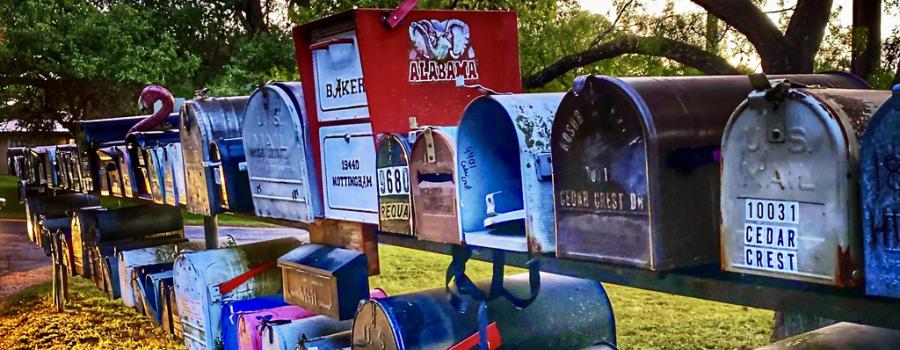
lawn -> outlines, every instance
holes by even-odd
[[[111,301],[91,283],[75,277],[72,289],[74,300],[64,314],[57,314],[52,311],[49,295],[50,284],[41,284],[11,297],[5,309],[0,311],[0,349],[47,349],[55,347],[69,349],[181,349],[180,343],[168,340],[147,321],[117,301]],[[773,312],[647,291],[607,284],[606,289],[612,301],[616,318],[619,345],[623,349],[750,349],[767,343],[772,323]],[[380,249],[382,275],[370,278],[371,286],[384,288],[391,296],[425,289],[442,287],[445,269],[450,260],[448,256],[383,245]],[[467,268],[472,279],[489,278],[490,265],[473,260]],[[522,272],[521,268],[508,268],[509,273]]]

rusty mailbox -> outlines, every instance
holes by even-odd
[[[456,127],[429,127],[424,127],[412,147],[410,162],[410,187],[413,204],[414,229],[418,239],[436,242],[458,244],[462,242],[459,224],[457,193],[457,172]]]
[[[222,98],[202,97],[183,103],[181,111],[180,135],[184,160],[185,181],[187,185],[187,208],[190,212],[202,215],[213,215],[223,211],[225,199],[221,195],[220,189],[224,183],[217,172],[221,164],[221,159],[214,160],[211,151],[213,142],[220,139],[240,138],[245,109],[248,100],[247,96]],[[246,206],[237,211],[247,211]]]
[[[900,223],[900,176],[896,176],[900,170],[900,112],[900,85],[894,85],[892,96],[874,113],[862,137],[860,154],[861,174],[862,219],[865,268],[865,274],[866,294],[900,298],[900,231],[898,227]]]
[[[410,154],[410,145],[406,136],[396,134],[384,133],[376,137],[377,148],[376,155],[376,184],[378,192],[379,210],[379,231],[408,235],[414,234],[413,228],[412,199],[410,189],[409,164]]]
[[[550,132],[556,110],[564,94],[560,93],[485,96],[476,99],[466,108],[458,129],[457,142],[458,159],[456,166],[460,225],[465,242],[470,245],[515,251],[550,252],[555,250],[552,177],[550,154]]]
[[[257,216],[297,221],[310,223],[323,214],[318,176],[314,166],[307,120],[303,115],[305,111],[300,83],[271,83],[256,89],[251,95],[246,108],[243,127],[243,144],[253,206]]]
[[[623,264],[655,270],[667,270],[685,266],[719,262],[719,169],[717,157],[723,128],[732,112],[753,88],[747,76],[617,78],[601,76],[586,76],[576,79],[572,89],[562,101],[555,117],[551,139],[558,256]],[[868,87],[864,81],[846,74],[789,76],[794,81],[829,86]]]
[[[888,91],[807,88],[780,82],[773,87],[764,86],[750,94],[736,110],[729,121],[722,139],[722,175],[721,212],[722,266],[724,270],[840,286],[858,286],[863,280],[863,269],[858,197],[859,171],[859,137],[865,130],[870,116],[889,95]]]
[[[308,125],[316,164],[322,180],[324,213],[327,218],[379,224],[379,213],[374,136],[387,133],[402,135],[410,131],[408,120],[414,116],[423,125],[456,125],[466,103],[488,90],[515,92],[521,91],[517,50],[516,17],[513,12],[491,11],[438,11],[412,10],[397,20],[395,25],[386,25],[384,9],[355,9],[293,28],[293,34],[300,73],[306,83],[303,87]]]
[[[358,303],[369,297],[368,268],[366,256],[356,251],[314,244],[304,244],[279,258],[278,265],[282,271],[285,301],[318,314],[341,320],[353,319]]]

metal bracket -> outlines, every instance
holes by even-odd
[[[552,177],[552,170],[551,153],[538,153],[534,155],[533,153],[535,170],[537,175],[538,181],[549,181]]]
[[[433,128],[425,128],[423,135],[425,139],[426,147],[426,163],[435,163],[436,159],[434,145],[434,141],[432,133]]]

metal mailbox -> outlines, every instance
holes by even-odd
[[[457,181],[456,164],[457,160],[456,139],[457,127],[425,127],[412,146],[410,162],[410,180],[413,205],[414,229],[418,239],[444,243],[460,244],[461,240],[459,226],[457,198]]]
[[[347,331],[351,329],[352,323],[350,320],[341,321],[335,320],[326,316],[315,316],[291,321],[290,323],[276,324],[266,327],[261,330],[262,344],[262,350],[295,350],[303,337],[310,338],[314,338]]]
[[[520,309],[504,298],[493,299],[487,303],[488,322],[495,323],[501,341],[501,347],[507,349],[581,349],[602,341],[616,344],[615,321],[611,304],[601,284],[594,281],[541,273],[541,292],[534,301],[524,309]],[[470,307],[462,312],[448,300],[445,287],[426,291],[367,301],[360,304],[352,327],[353,349],[449,349],[474,336],[476,340],[479,334],[478,307]],[[506,277],[504,285],[518,295],[526,294],[529,289],[528,274]],[[486,290],[491,281],[482,281],[477,283],[481,289]]]
[[[216,193],[215,202],[219,207],[218,211],[245,212],[253,212],[253,206],[249,183],[249,179],[246,169],[246,160],[242,138],[218,139],[212,143],[210,153],[211,163],[213,167],[214,184],[213,188]]]
[[[100,202],[99,198],[93,195],[77,194],[62,194],[53,196],[41,195],[32,196],[25,198],[25,208],[26,228],[30,241],[36,241],[36,237],[40,232],[40,227],[38,224],[41,217],[48,218],[57,218],[71,215],[71,211],[86,207],[98,206]]]
[[[177,255],[183,250],[203,250],[205,245],[201,242],[185,242],[183,243],[169,244],[139,249],[121,251],[117,252],[118,263],[117,264],[121,297],[123,304],[130,307],[135,307],[135,297],[130,284],[130,278],[133,269],[137,266],[165,263],[173,263]]]
[[[257,216],[290,220],[310,223],[323,214],[319,182],[313,158],[307,120],[304,116],[303,98],[299,83],[274,83],[258,88],[250,97],[245,114],[243,130],[243,144],[254,210]]]
[[[668,270],[681,267],[719,262],[719,168],[717,156],[723,130],[731,113],[754,87],[746,76],[617,78],[601,76],[585,76],[577,79],[558,108],[551,135],[551,147],[558,256],[562,257],[630,265],[653,270]],[[793,81],[830,87],[867,88],[865,81],[848,74],[786,76]]]
[[[153,200],[157,203],[164,204],[164,186],[163,182],[165,166],[160,166],[160,157],[156,155],[157,149],[163,149],[163,161],[165,157],[164,152],[166,145],[179,142],[179,131],[174,129],[156,131],[134,132],[128,135],[126,139],[126,147],[131,161],[130,172],[134,185],[135,197],[148,200]]]
[[[897,225],[900,221],[900,197],[898,193],[900,186],[899,177],[894,177],[900,168],[900,111],[900,84],[893,87],[893,94],[873,115],[862,137],[860,154],[861,174],[862,224],[864,249],[866,294],[900,298],[900,241],[900,232]]]
[[[165,146],[165,166],[164,175],[165,197],[165,204],[175,206],[182,205],[186,205],[187,198],[183,156],[181,145],[180,143],[170,143]]]
[[[223,346],[225,350],[239,349],[238,328],[239,318],[243,315],[252,313],[258,311],[289,305],[283,301],[283,294],[274,295],[242,300],[223,302],[223,309],[220,323],[222,327]]]
[[[408,235],[413,235],[413,208],[410,187],[409,165],[410,161],[410,145],[406,136],[402,135],[386,133],[377,136],[376,145],[376,183],[378,194],[379,210],[379,231]]]
[[[514,251],[551,252],[555,250],[552,174],[550,156],[550,133],[554,115],[564,93],[548,93],[541,94],[497,95],[477,98],[466,108],[458,129],[457,142],[458,160],[456,167],[461,229],[466,243],[470,245],[495,248]]]
[[[282,289],[281,273],[275,266],[275,260],[301,244],[296,238],[290,237],[219,249],[179,254],[174,266],[174,283],[176,291],[176,298],[183,328],[185,345],[189,349],[220,349],[223,343],[220,320],[223,300],[241,300],[279,293]]]
[[[184,159],[185,180],[188,185],[187,198],[187,208],[190,212],[202,215],[213,215],[223,211],[227,207],[225,197],[221,197],[219,189],[221,184],[215,163],[220,162],[221,158],[216,161],[210,147],[216,140],[240,138],[245,110],[248,100],[247,96],[240,97],[216,98],[202,97],[183,103],[181,111],[180,135]],[[246,211],[250,208],[245,205],[235,211]]]
[[[117,163],[117,168],[121,177],[122,191],[121,196],[124,197],[131,198],[135,197],[135,193],[137,192],[137,180],[139,177],[137,173],[133,173],[132,163],[132,159],[126,145],[119,145],[114,147],[118,154]]]
[[[721,202],[722,266],[724,270],[846,287],[858,285],[863,281],[863,268],[858,198],[859,170],[859,138],[864,131],[871,115],[890,94],[886,91],[829,89],[796,87],[783,83],[770,88],[756,90],[737,108],[729,121],[722,139],[722,183]]]
[[[261,330],[265,327],[270,327],[272,323],[286,323],[295,320],[316,316],[314,312],[305,309],[295,305],[283,306],[249,312],[238,315],[238,321],[237,333],[239,349],[261,349],[262,345]]]
[[[75,210],[71,227],[75,271],[80,275],[86,278],[94,278],[93,274],[101,271],[91,271],[89,253],[95,245],[127,239],[150,237],[172,236],[183,237],[183,223],[180,210],[170,207],[149,205],[110,209],[96,208]]]
[[[117,256],[120,252],[173,244],[185,244],[189,243],[187,239],[178,235],[150,238],[129,239],[116,241],[109,243],[101,243],[92,247],[90,260],[93,262],[93,270],[98,272],[97,281],[98,287],[104,291],[113,299],[119,299],[122,293],[122,279],[130,275],[120,275],[118,266],[119,260]]]
[[[316,141],[312,150],[324,184],[324,213],[327,218],[379,224],[378,194],[375,184],[375,152],[373,136],[385,133],[403,134],[410,131],[409,119],[414,117],[423,125],[456,125],[463,107],[472,99],[491,89],[504,92],[521,91],[517,50],[516,14],[510,12],[494,11],[409,11],[392,25],[385,25],[383,9],[355,9],[296,27],[293,34],[300,73],[304,80],[303,93],[310,139]]]
[[[151,160],[148,164],[148,179],[152,202],[160,204],[164,204],[167,202],[166,195],[165,177],[166,167],[166,146],[155,146],[157,147],[148,148],[147,152]]]
[[[353,318],[356,307],[360,301],[368,297],[368,266],[366,256],[356,251],[314,244],[304,244],[278,259],[278,265],[282,270],[285,301],[319,314],[342,320]]]
[[[99,167],[99,188],[101,196],[122,196],[123,188],[119,166],[119,154],[115,146],[109,146],[96,149],[96,156]]]

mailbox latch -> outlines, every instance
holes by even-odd
[[[426,163],[435,163],[436,159],[434,145],[434,141],[432,133],[432,128],[425,128],[423,135],[425,139],[426,147]]]
[[[549,181],[552,177],[552,172],[551,153],[537,153],[533,155],[534,159],[535,170],[539,181]]]

